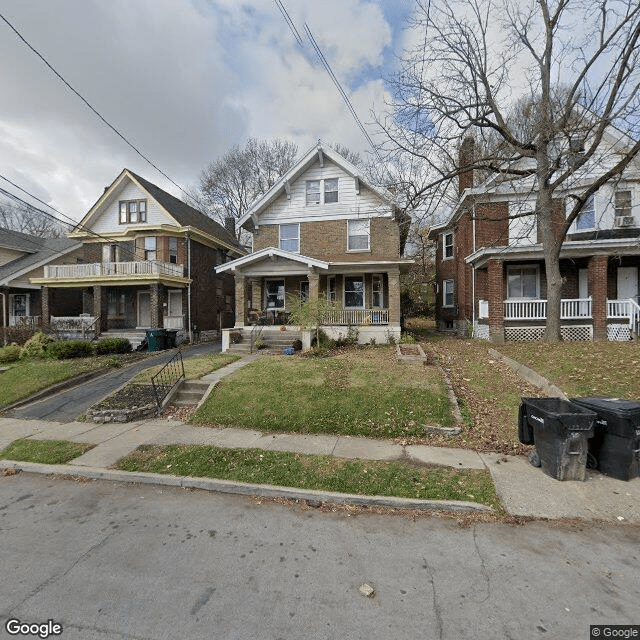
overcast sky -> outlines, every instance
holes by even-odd
[[[282,137],[297,143],[302,152],[318,140],[341,143],[358,152],[367,145],[329,77],[315,57],[305,37],[303,50],[298,44],[273,0],[3,0],[0,11],[34,48],[113,125],[178,184],[186,186],[196,183],[201,170],[231,147],[244,144],[248,136],[261,138]],[[70,92],[4,22],[0,22],[0,173],[78,221],[125,166],[179,196],[178,191],[113,133],[78,98]],[[371,108],[382,109],[385,93],[383,78],[393,71],[407,34],[403,30],[413,5],[412,0],[282,0],[303,39],[306,21],[363,122],[371,122]],[[15,190],[0,179],[0,188]]]

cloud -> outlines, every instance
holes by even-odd
[[[306,44],[304,50],[297,44],[275,3],[267,0],[111,0],[107,2],[81,0],[29,3],[19,0],[5,0],[1,12],[94,107],[130,141],[179,184],[195,184],[201,169],[236,144],[243,144],[248,136],[288,138],[304,148],[320,137],[363,151],[366,144],[331,81]],[[75,219],[80,219],[125,165],[175,194],[176,189],[146,163],[65,87],[4,23],[0,21],[0,81],[5,89],[0,95],[0,171]],[[370,106],[386,97],[380,70],[389,62],[396,30],[385,17],[386,3],[361,0],[325,0],[322,4],[293,0],[284,2],[302,37],[304,22],[308,23],[334,70],[352,96],[363,122],[370,121]]]

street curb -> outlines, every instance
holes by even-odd
[[[378,506],[392,508],[431,511],[493,513],[493,509],[485,504],[460,501],[432,500],[422,500],[381,496],[368,496],[266,485],[251,484],[226,480],[124,471],[67,465],[54,465],[6,460],[0,460],[0,467],[38,474],[73,476],[85,478],[121,482],[192,488],[221,493],[270,498],[280,498],[292,500],[306,500],[313,504],[331,503],[366,506]]]

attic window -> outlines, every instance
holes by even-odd
[[[307,205],[320,203],[320,180],[310,180],[306,182],[306,203]]]
[[[127,201],[120,201],[119,205],[120,217],[120,223],[122,224],[146,222],[147,218],[146,213],[146,200],[131,200]]]
[[[338,202],[338,178],[332,179],[324,179],[324,200],[325,204]]]

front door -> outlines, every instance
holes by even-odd
[[[150,292],[146,291],[139,291],[137,295],[137,325],[141,328],[147,328],[151,327],[151,317]]]
[[[631,298],[638,303],[638,267],[618,267],[617,272],[617,298],[623,300]]]
[[[581,317],[589,317],[589,303],[583,301],[589,297],[588,288],[588,269],[583,268],[578,270],[578,296],[581,301],[579,304],[579,313]]]

